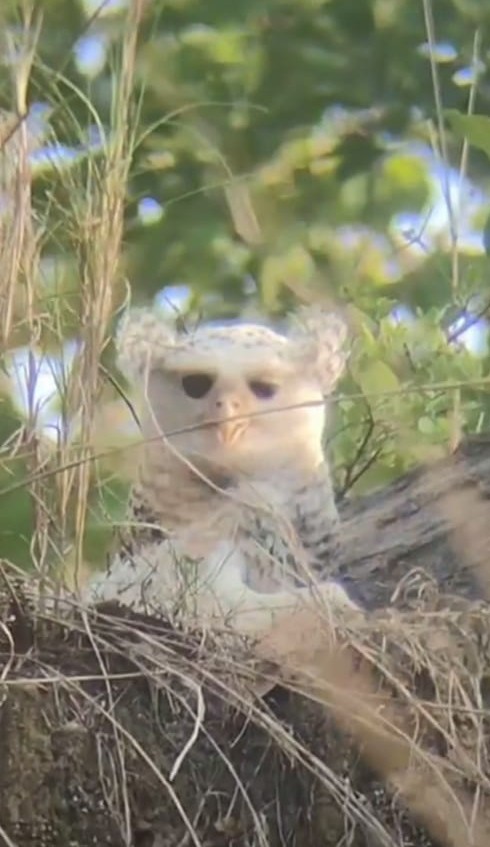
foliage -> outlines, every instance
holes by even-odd
[[[32,265],[18,268],[11,322],[1,341],[6,367],[12,350],[25,344],[60,355],[62,340],[91,341],[96,364],[75,357],[79,385],[90,385],[90,398],[70,387],[70,368],[65,368],[59,409],[68,429],[48,457],[42,495],[54,506],[46,518],[50,542],[42,561],[99,562],[108,542],[110,521],[121,519],[128,468],[122,454],[127,409],[107,375],[115,374],[109,337],[129,284],[134,301],[147,302],[164,289],[184,291],[184,319],[266,315],[277,318],[303,300],[346,305],[354,339],[349,371],[341,386],[332,442],[340,492],[358,493],[386,483],[416,463],[428,461],[454,447],[462,433],[489,427],[488,350],[475,357],[461,344],[462,330],[486,315],[489,258],[456,237],[467,229],[482,232],[488,212],[489,156],[488,3],[442,0],[433,6],[408,0],[276,0],[269,2],[175,0],[143,4],[133,66],[127,66],[130,44],[125,3],[90,13],[88,4],[45,0],[41,17],[26,18],[26,3],[4,3],[0,14],[6,57],[12,38],[33,42],[33,60],[24,86],[20,59],[0,66],[0,104],[15,111],[37,101],[50,104],[51,143],[67,145],[74,154],[34,169]],[[4,390],[1,487],[5,505],[0,512],[0,555],[24,566],[30,556],[27,508],[39,516],[37,421],[33,410],[12,424],[11,396]],[[101,226],[116,220],[118,191],[124,193],[123,232],[102,232]],[[461,174],[462,202],[446,191],[447,167]],[[72,479],[58,470],[84,461],[90,472]],[[392,312],[401,305],[410,308],[410,320],[396,322]],[[21,458],[6,437],[23,432]],[[482,191],[481,203],[473,203],[474,184]],[[13,526],[20,544],[11,544]]]

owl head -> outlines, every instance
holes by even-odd
[[[281,334],[267,327],[250,323],[219,326],[202,326],[191,332],[177,332],[161,316],[150,310],[129,311],[121,322],[116,339],[119,366],[139,393],[141,402],[140,417],[144,437],[155,441],[160,434],[189,461],[200,467],[213,467],[222,474],[262,476],[284,467],[290,468],[320,460],[325,419],[325,399],[332,391],[345,366],[346,355],[343,348],[346,336],[346,325],[334,314],[305,308],[296,317],[287,334]]]

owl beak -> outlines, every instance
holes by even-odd
[[[225,446],[235,445],[247,427],[248,423],[247,419],[237,419],[242,410],[242,406],[239,400],[234,396],[223,394],[215,398],[215,407],[219,412],[218,419],[215,424],[217,436],[220,443]]]
[[[224,421],[216,425],[217,434],[219,440],[223,445],[230,446],[236,443],[246,428],[246,421],[235,421],[231,420],[229,421]]]

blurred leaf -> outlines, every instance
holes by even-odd
[[[225,194],[229,207],[234,226],[237,233],[247,244],[254,245],[261,243],[262,239],[262,234],[255,213],[252,203],[249,190],[244,183],[233,182],[225,187]]]
[[[490,158],[490,117],[476,114],[468,115],[463,114],[455,110],[446,110],[445,114],[449,121],[453,130],[461,137],[466,139],[470,145],[481,150]]]
[[[418,424],[417,424],[419,432],[425,435],[431,435],[434,433],[435,427],[434,421],[428,416],[423,416],[418,420]]]
[[[381,361],[372,361],[359,373],[358,378],[359,383],[363,391],[367,395],[375,395],[378,393],[396,391],[400,388],[398,379],[390,367]]]
[[[311,255],[300,245],[295,245],[283,253],[267,257],[263,264],[261,274],[261,284],[264,306],[269,310],[274,310],[277,306],[279,296],[283,287],[290,286],[294,291],[295,286],[301,286],[313,280],[315,268]]]

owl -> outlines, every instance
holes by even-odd
[[[328,463],[323,448],[327,399],[344,368],[346,327],[337,315],[304,309],[291,322],[286,334],[255,323],[201,326],[190,332],[176,331],[153,310],[130,311],[122,321],[116,339],[118,363],[137,394],[142,443],[139,477],[132,490],[128,526],[106,573],[97,575],[88,587],[86,598],[92,602],[116,600],[142,613],[163,614],[191,626],[229,627],[247,635],[263,632],[281,615],[306,603],[323,602],[327,609],[358,609],[340,584],[329,577],[338,541],[338,518]]]

